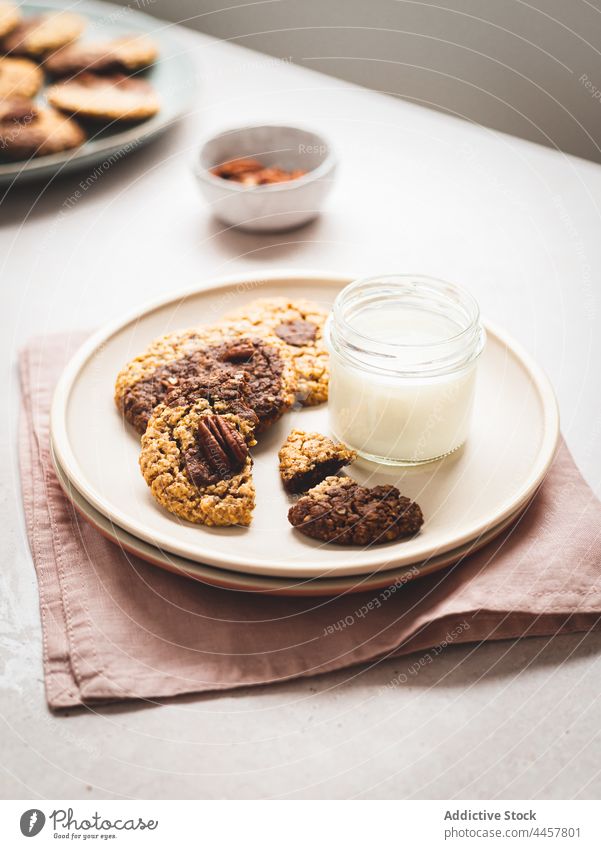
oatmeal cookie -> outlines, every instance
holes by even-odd
[[[279,451],[279,465],[280,475],[286,490],[291,493],[299,493],[304,492],[351,463],[356,459],[356,452],[348,448],[343,443],[336,443],[324,435],[314,432],[310,433],[294,428]]]
[[[140,35],[136,36],[127,36],[103,42],[77,43],[65,46],[47,57],[44,63],[45,70],[54,77],[70,76],[87,71],[99,73],[108,73],[117,71],[131,73],[142,69],[150,65],[157,59],[158,51],[155,42],[147,36]]]
[[[155,411],[141,440],[140,468],[153,496],[165,509],[181,518],[195,523],[213,526],[250,525],[255,497],[251,472],[252,464],[249,448],[254,442],[252,425],[231,410],[227,401],[198,399],[190,406],[170,407],[162,403]]]
[[[39,109],[29,101],[22,99],[12,99],[3,104],[4,108],[0,108],[0,154],[15,159],[23,159],[57,153],[80,146],[85,140],[85,134],[78,124],[55,110],[47,108]],[[7,112],[6,103],[11,107]]]
[[[43,83],[43,74],[39,67],[27,58],[0,57],[0,99],[15,97],[25,97],[30,98],[36,95]]]
[[[122,74],[114,74],[101,76],[86,72],[66,80],[56,83],[48,88],[46,95],[50,104],[66,113],[93,120],[111,122],[144,120],[156,114],[160,107],[158,98],[152,86],[146,80],[128,77]]]
[[[286,344],[291,353],[298,380],[297,398],[303,406],[312,406],[324,402],[328,398],[329,360],[323,337],[323,330],[328,311],[307,300],[289,300],[283,297],[259,299],[255,300],[227,316],[227,319],[237,323],[240,328],[247,326],[257,333],[262,334],[267,333],[274,334]]]
[[[302,533],[317,540],[345,545],[356,545],[365,546],[393,541],[399,538],[411,536],[418,532],[424,521],[421,509],[416,503],[401,495],[396,487],[387,485],[370,488],[360,486],[356,481],[345,477],[329,477],[312,489],[290,508],[288,515],[289,522]]]
[[[0,38],[2,38],[16,28],[22,18],[18,7],[11,3],[5,2],[0,2]]]
[[[1,52],[40,57],[77,39],[85,27],[85,20],[78,15],[70,12],[52,12],[25,19],[14,28],[3,39],[0,45]]]
[[[213,378],[218,382],[227,376],[244,373],[249,377],[243,388],[244,403],[258,416],[258,431],[263,430],[272,424],[293,405],[295,394],[295,375],[286,346],[276,340],[240,335],[236,329],[225,324],[218,327],[181,331],[164,336],[152,343],[145,353],[132,360],[118,375],[114,399],[127,420],[142,434],[154,408],[182,383],[186,385],[189,396],[195,392],[194,382],[199,381],[201,386]]]

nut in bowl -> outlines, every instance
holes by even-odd
[[[255,232],[269,232],[292,229],[303,225],[317,217],[332,186],[336,167],[336,160],[329,142],[322,136],[312,131],[292,126],[262,125],[234,128],[212,137],[202,144],[194,169],[200,189],[215,216],[228,225]]]

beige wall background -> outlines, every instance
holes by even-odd
[[[439,0],[432,2],[417,0],[268,0],[244,3],[239,0],[130,0],[130,6],[295,63],[531,140],[601,162],[601,0]]]

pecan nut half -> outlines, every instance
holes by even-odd
[[[192,483],[199,488],[229,479],[242,469],[248,456],[248,448],[244,439],[234,426],[221,416],[212,414],[203,417],[198,425],[195,445],[187,449],[184,456],[186,470]]]

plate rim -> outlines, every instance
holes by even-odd
[[[159,113],[147,120],[124,129],[114,135],[91,142],[78,148],[44,156],[0,163],[0,186],[20,181],[66,174],[79,167],[83,168],[102,158],[125,151],[135,142],[141,146],[168,129],[186,113],[196,90],[191,86],[178,108],[166,114]],[[92,20],[105,17],[111,10],[122,15],[126,10],[130,20],[133,13],[134,29],[141,32],[144,27],[155,32],[161,23],[177,30],[178,25],[155,18],[137,9],[101,0],[86,0],[72,11],[85,17],[87,13]],[[19,7],[44,7],[50,10],[64,10],[64,4],[59,0],[37,0],[30,2],[25,1]],[[162,32],[157,39],[177,45],[179,40],[171,32],[166,35]],[[196,67],[184,50],[179,58],[192,70]]]
[[[125,531],[157,547],[189,560],[232,571],[263,575],[281,575],[271,563],[256,558],[233,561],[219,552],[202,550],[193,555],[183,546],[160,533],[152,533],[113,508],[104,496],[86,483],[68,439],[66,416],[69,394],[80,371],[97,349],[130,324],[168,305],[208,291],[218,291],[259,279],[264,282],[286,281],[289,287],[303,282],[344,286],[357,275],[321,270],[299,270],[275,269],[264,273],[244,272],[206,279],[202,286],[196,285],[155,299],[100,328],[75,352],[61,374],[53,395],[50,414],[50,434],[59,463],[69,479],[92,506]],[[539,396],[544,424],[543,439],[529,476],[513,498],[505,500],[496,512],[492,526],[497,525],[527,502],[538,489],[554,458],[559,439],[559,413],[556,397],[546,373],[521,345],[489,321],[484,321],[487,332],[497,338],[520,362],[527,372]],[[352,551],[362,556],[358,565],[354,556],[352,565],[334,568],[339,576],[363,574],[373,570],[383,571],[422,562],[425,556],[399,554],[388,557],[390,548],[380,554],[377,547]],[[466,530],[447,546],[437,549],[437,555],[450,551],[476,538],[491,527],[491,522],[480,522]],[[290,564],[287,571],[290,576],[317,577],[316,570]]]
[[[423,567],[408,566],[376,571],[364,574],[341,576],[337,578],[311,578],[263,575],[223,569],[172,554],[170,556],[183,564],[179,569],[176,562],[170,562],[160,548],[145,540],[139,538],[117,525],[90,504],[61,468],[51,443],[50,450],[52,464],[62,491],[78,515],[109,541],[151,565],[169,572],[203,583],[229,590],[292,597],[330,597],[343,594],[355,594],[382,589],[398,583],[403,585],[443,570],[478,552],[507,530],[528,508],[530,502],[520,507],[500,524],[486,532],[479,538],[439,557],[432,557]],[[156,556],[148,553],[145,549],[156,552]]]

